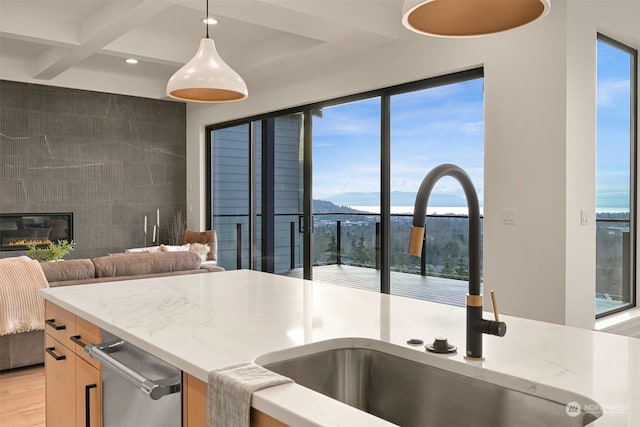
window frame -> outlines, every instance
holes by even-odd
[[[629,276],[629,303],[610,309],[595,314],[595,318],[599,319],[637,307],[637,277],[638,273],[637,266],[637,247],[638,243],[637,234],[637,206],[638,150],[638,50],[609,36],[599,32],[597,34],[596,50],[598,41],[629,54],[631,60],[630,69],[630,136],[629,140],[630,158],[631,162],[629,171],[630,173],[629,186],[630,198],[629,202],[630,206],[629,218],[630,236],[629,265],[630,269]],[[597,146],[597,134],[596,136],[596,148]]]

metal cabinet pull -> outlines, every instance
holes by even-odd
[[[46,352],[57,361],[63,360],[67,359],[65,355],[60,355],[56,353],[55,352],[55,347],[49,347],[45,349]]]
[[[59,325],[55,323],[55,319],[48,319],[44,321],[47,325],[55,329],[56,330],[65,330],[67,326],[63,325]]]
[[[91,389],[96,388],[97,388],[97,384],[92,384],[88,385],[85,385],[85,423],[86,427],[91,427],[91,423],[90,418],[91,414],[90,401],[90,393]]]
[[[87,345],[83,342],[80,335],[75,335],[70,337],[70,340],[79,346],[83,348]]]

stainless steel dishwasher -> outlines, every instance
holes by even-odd
[[[102,364],[103,406],[103,427],[178,427],[182,426],[181,371],[148,353],[103,330],[103,343],[97,345],[87,344],[84,351]]]

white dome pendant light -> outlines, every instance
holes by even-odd
[[[223,61],[216,49],[214,42],[209,36],[208,24],[206,24],[206,37],[200,40],[200,45],[193,58],[177,71],[168,81],[166,93],[173,98],[186,101],[208,103],[222,103],[242,100],[248,97],[247,87],[241,76]],[[209,5],[207,0],[206,11],[208,18],[209,12]]]
[[[548,13],[550,6],[549,0],[405,0],[404,4],[402,21],[404,26],[411,30],[421,34],[445,37],[469,37],[486,35],[512,29],[529,23]]]

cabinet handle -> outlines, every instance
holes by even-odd
[[[55,347],[49,347],[45,349],[46,352],[57,361],[63,360],[67,359],[65,355],[60,355],[56,353],[55,352]]]
[[[91,427],[90,414],[91,414],[90,405],[90,393],[91,389],[97,388],[96,384],[85,385],[85,418],[86,424],[85,422],[86,427]]]
[[[47,325],[55,329],[56,330],[65,330],[67,326],[63,325],[59,325],[55,323],[55,319],[48,319],[44,321]]]
[[[75,335],[70,337],[70,340],[79,346],[83,348],[87,345],[81,340],[81,336],[79,335]]]

